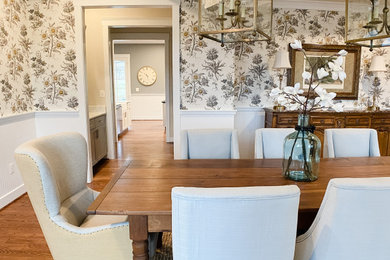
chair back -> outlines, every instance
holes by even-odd
[[[230,188],[191,188],[177,187],[172,189],[172,224],[173,258],[184,260],[213,260],[217,259],[232,260],[240,259],[251,260],[265,259],[292,260],[294,253],[298,207],[300,191],[296,185],[289,186],[250,187]]]
[[[350,260],[360,260],[375,259],[380,260],[389,259],[390,253],[390,227],[389,223],[390,215],[390,178],[348,178],[332,179],[329,183],[325,195],[318,213],[310,229],[304,234],[298,237],[296,247],[295,260],[333,260],[337,259]]]
[[[375,157],[380,155],[377,133],[376,129],[354,128],[345,128],[341,129],[325,129],[324,145],[324,149],[323,154],[324,158],[351,157]]]
[[[239,159],[239,151],[237,134],[237,130],[233,129],[191,129],[187,130],[182,130],[181,135],[181,158],[184,159]]]
[[[262,128],[255,131],[255,159],[276,158],[283,158],[283,149],[285,137],[290,134],[296,130],[293,128]]]

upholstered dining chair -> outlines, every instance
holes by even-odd
[[[62,259],[66,260],[71,259],[130,259],[132,255],[132,245],[129,235],[129,225],[126,217],[116,216],[110,216],[86,215],[87,208],[99,193],[86,187],[87,165],[87,149],[85,139],[79,133],[62,133],[36,139],[21,145],[15,150],[15,158],[33,207],[54,260]]]
[[[284,140],[286,136],[294,132],[296,130],[293,128],[263,128],[255,130],[255,151],[254,155],[255,159],[276,158],[283,158],[283,152]]]
[[[287,260],[293,259],[296,236],[297,217],[300,191],[296,185],[284,186],[252,187],[226,188],[204,188],[176,187],[172,189],[172,225],[173,259],[188,260],[214,260],[218,259],[229,260],[243,259],[248,260],[268,259]]]
[[[390,227],[389,223],[390,215],[390,178],[387,177],[383,178],[348,178],[332,179],[329,183],[321,205],[314,222],[306,233],[298,237],[296,245],[295,260],[333,260],[337,259],[348,260],[364,260],[371,259],[382,260],[389,259],[390,253]]]
[[[377,133],[376,129],[356,128],[343,128],[339,129],[325,129],[324,145],[324,149],[323,154],[324,158],[351,157],[375,157],[380,156],[380,154]]]
[[[190,129],[188,130],[182,130],[181,135],[181,159],[240,159],[239,150],[238,139],[237,134],[237,130],[233,129]]]

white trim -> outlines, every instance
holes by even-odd
[[[126,27],[141,28],[145,27],[145,28],[149,27],[160,28],[172,27],[172,22],[170,17],[155,17],[153,18],[149,18],[147,19],[143,18],[121,19],[111,20],[113,19],[107,20],[102,20],[102,25],[105,27],[117,27],[117,26],[121,27],[125,26]]]
[[[25,119],[30,119],[35,118],[35,112],[28,112],[26,113],[14,115],[11,115],[3,117],[0,118],[0,126],[3,125],[5,125],[17,122],[27,120]]]
[[[237,111],[236,110],[226,111],[215,110],[209,111],[208,110],[204,111],[196,111],[190,110],[192,111],[185,110],[181,110],[180,112],[182,116],[190,117],[192,116],[197,117],[201,116],[208,117],[216,117],[214,116],[222,117],[220,116],[225,117],[223,116],[230,117],[236,115]]]
[[[179,7],[181,1],[177,0],[176,4],[172,5],[172,66],[172,92],[173,100],[169,100],[173,107],[173,118],[170,120],[173,120],[174,156],[175,159],[181,158],[180,147],[180,134],[181,128],[180,105],[180,87],[181,83],[180,78],[180,5]]]
[[[35,113],[35,118],[76,118],[79,116],[79,112],[77,111],[38,111],[36,112]]]
[[[26,190],[23,183],[21,185],[1,197],[0,198],[0,209],[1,209],[15,200],[25,193],[26,193]]]
[[[274,9],[275,8],[297,9],[323,10],[336,11],[345,11],[345,1],[332,1],[310,0],[275,0],[273,4]]]
[[[237,112],[264,112],[263,108],[257,107],[238,107],[236,108]]]
[[[116,44],[157,44],[162,45],[160,44],[165,44],[165,40],[114,40],[113,43]]]

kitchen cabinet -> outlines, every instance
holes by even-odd
[[[91,119],[90,120],[90,128],[91,144],[92,164],[94,165],[102,159],[107,156],[107,141],[106,120],[106,115],[104,114]]]

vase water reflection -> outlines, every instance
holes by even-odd
[[[314,181],[318,178],[320,157],[321,147],[321,143],[318,137],[314,133],[314,127],[309,125],[309,115],[305,114],[300,114],[298,117],[298,124],[294,133],[292,133],[285,138],[284,147],[283,169],[283,173],[286,178],[297,181]]]

